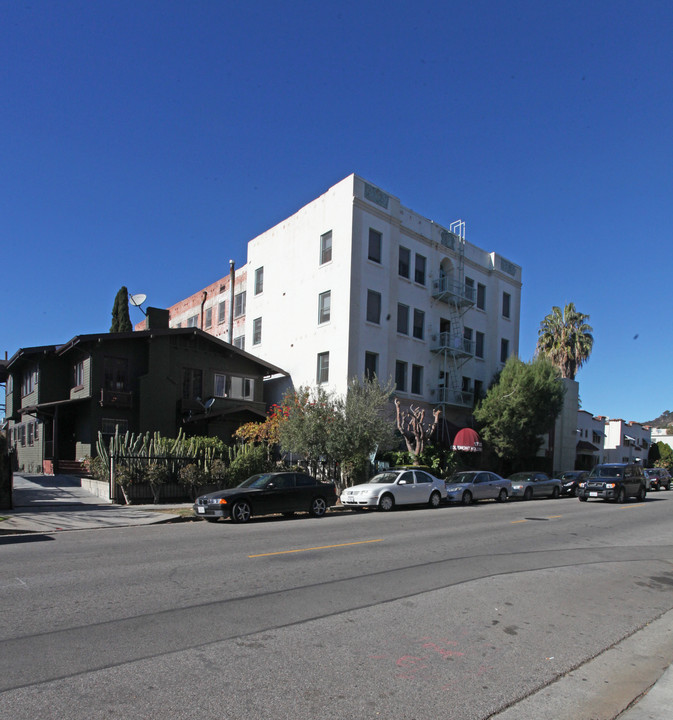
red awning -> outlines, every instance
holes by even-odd
[[[464,428],[459,430],[454,439],[452,447],[453,451],[474,452],[482,452],[482,445],[481,440],[477,432],[471,428]]]

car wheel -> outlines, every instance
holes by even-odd
[[[646,493],[642,485],[641,485],[636,496],[636,498],[639,502],[643,502],[645,500],[646,494]]]
[[[532,496],[532,492],[531,488],[526,488],[526,489],[523,496],[523,500],[527,501],[531,500]]]
[[[231,520],[235,523],[245,523],[251,518],[251,509],[249,503],[246,501],[239,501],[233,504],[231,511]]]
[[[506,502],[508,498],[508,494],[506,490],[504,488],[500,490],[500,491],[497,498],[497,501],[501,503]]]
[[[580,491],[578,486],[575,486],[571,492],[572,495],[576,497],[578,497]]]
[[[210,523],[214,523],[218,521],[219,518],[215,517],[206,517],[205,520]]]
[[[558,487],[554,487],[552,493],[552,499],[558,499],[560,495],[560,491]]]
[[[657,484],[655,488],[655,489],[657,492],[661,489],[659,484],[657,482]]]
[[[380,510],[386,512],[391,511],[394,507],[395,503],[394,499],[392,495],[387,493],[381,497],[379,501],[378,506]]]
[[[314,498],[313,499],[309,510],[309,514],[314,517],[321,517],[326,514],[327,508],[327,504],[324,498],[319,496]]]
[[[430,496],[429,503],[430,507],[435,508],[439,507],[441,500],[441,496],[439,492],[433,491]]]
[[[626,499],[626,495],[624,487],[620,487],[618,491],[618,496],[617,494],[616,502],[617,504],[621,504],[625,503]]]
[[[465,505],[470,505],[472,501],[472,496],[471,492],[467,491],[466,490],[463,494],[462,499],[462,504]]]

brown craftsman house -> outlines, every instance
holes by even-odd
[[[98,432],[109,437],[116,432],[160,432],[163,437],[175,437],[181,428],[188,435],[217,436],[228,442],[234,431],[244,422],[263,419],[266,413],[263,391],[263,378],[286,373],[282,370],[196,328],[168,329],[168,312],[149,307],[147,329],[134,332],[79,335],[63,345],[19,349],[2,369],[6,387],[6,428],[10,446],[14,451],[15,467],[25,472],[58,472],[87,456],[95,455]]]

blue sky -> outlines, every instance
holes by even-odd
[[[229,259],[244,264],[247,241],[282,220],[353,171],[400,198],[405,206],[444,225],[460,218],[467,222],[467,240],[500,253],[523,267],[520,357],[532,358],[540,322],[553,306],[572,302],[589,317],[595,336],[594,354],[578,376],[583,407],[593,413],[645,422],[673,407],[670,376],[673,341],[670,304],[673,267],[673,4],[669,2],[545,2],[473,0],[469,2],[277,2],[73,0],[17,2],[0,3],[0,230],[3,264],[3,300],[0,312],[0,352],[11,355],[20,347],[64,342],[77,334],[108,330],[114,297],[121,284],[148,295],[148,304],[164,308],[227,274]]]

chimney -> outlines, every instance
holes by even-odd
[[[152,307],[148,307],[146,312],[145,327],[146,330],[161,330],[169,328],[169,311],[166,309],[161,309]]]

